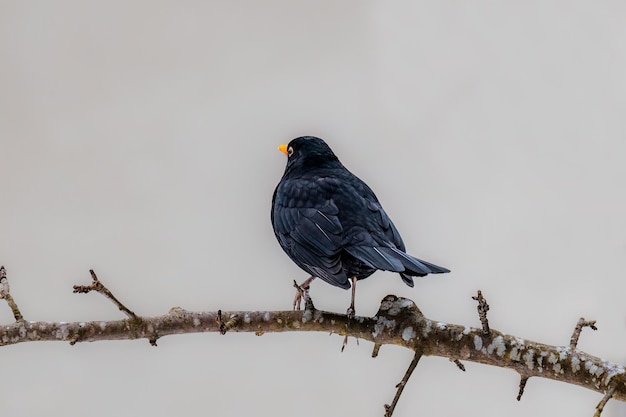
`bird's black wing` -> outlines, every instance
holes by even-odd
[[[333,285],[343,288],[350,288],[348,279],[342,268],[340,256],[343,229],[338,217],[338,209],[327,190],[329,185],[323,177],[309,180],[299,178],[291,180],[283,180],[275,192],[272,213],[272,222],[276,236],[281,246],[294,262],[313,275]]]

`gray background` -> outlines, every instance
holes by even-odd
[[[289,309],[293,292],[290,281],[307,277],[280,251],[269,222],[270,197],[286,163],[276,146],[304,133],[324,137],[351,170],[371,185],[402,233],[410,253],[454,270],[451,274],[419,280],[412,290],[395,275],[380,272],[358,286],[357,313],[374,315],[382,297],[390,293],[413,298],[429,318],[478,327],[472,295],[481,288],[489,299],[491,327],[518,336],[551,344],[566,345],[580,315],[598,320],[599,332],[584,331],[579,347],[614,362],[625,361],[626,329],[624,297],[626,142],[626,7],[619,1],[438,2],[298,2],[16,2],[0,2],[0,263],[7,267],[13,292],[27,319],[75,321],[123,317],[100,295],[71,295],[71,285],[90,282],[89,267],[138,314],[159,315],[176,305],[192,310]],[[0,354],[2,415],[11,416],[210,415],[381,416],[411,358],[411,351],[384,346],[377,359],[370,359],[372,344],[351,342],[340,354],[341,337],[323,334],[211,335],[164,337],[154,349],[145,341],[86,344],[38,343],[3,347]],[[601,395],[578,387],[532,378],[521,403],[516,402],[518,376],[512,371],[467,363],[466,374],[442,358],[424,358],[407,387],[395,415],[474,416],[591,416]],[[344,313],[350,293],[316,281],[311,292],[318,307]],[[619,403],[611,402],[605,416],[625,415]],[[0,304],[0,320],[11,323],[10,309]]]

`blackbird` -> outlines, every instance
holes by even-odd
[[[348,316],[354,316],[354,298],[356,281],[370,276],[377,270],[398,272],[405,283],[410,287],[414,286],[413,276],[424,276],[430,273],[448,273],[448,269],[424,261],[407,254],[400,234],[372,191],[365,183],[345,168],[327,144],[320,138],[305,135],[278,147],[288,158],[284,173],[273,194],[271,213],[271,220],[275,235],[281,247],[300,268],[312,275],[306,283],[317,277],[330,284],[345,289],[352,287],[352,296]]]

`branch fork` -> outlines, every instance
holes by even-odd
[[[91,270],[92,284],[85,286],[76,285],[73,290],[78,293],[99,292],[113,302],[128,318],[115,321],[64,322],[24,321],[16,305],[14,311],[15,323],[0,326],[0,346],[30,341],[65,341],[74,344],[79,342],[146,338],[155,346],[157,338],[169,335],[208,332],[250,332],[258,335],[269,332],[315,331],[353,337],[374,343],[373,356],[377,356],[382,345],[391,344],[412,350],[415,356],[397,387],[393,402],[385,407],[385,416],[391,416],[402,393],[422,356],[438,356],[448,358],[462,369],[461,359],[515,370],[521,376],[518,399],[522,396],[529,377],[543,377],[577,385],[602,393],[603,397],[597,406],[595,416],[599,416],[609,399],[626,400],[626,370],[623,366],[609,362],[576,349],[578,338],[583,327],[595,327],[595,323],[580,319],[568,346],[551,346],[509,335],[489,328],[487,318],[488,304],[480,291],[476,297],[482,329],[436,321],[425,317],[413,301],[391,295],[384,298],[376,315],[372,317],[355,317],[350,319],[345,315],[313,309],[311,301],[305,311],[271,311],[193,312],[174,307],[165,315],[153,317],[139,317],[118,300],[98,279]],[[5,268],[0,268],[0,295],[9,303],[10,296]]]

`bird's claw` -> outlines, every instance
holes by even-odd
[[[355,317],[355,310],[353,306],[350,306],[347,310],[346,314],[349,320],[356,318]]]
[[[294,286],[295,286],[297,290],[293,301],[293,310],[301,310],[301,303],[304,291],[301,287],[297,285],[294,280]]]
[[[299,286],[296,281],[293,281],[293,285],[296,289],[296,293],[294,297],[293,304],[293,310],[301,310],[301,304],[303,297],[305,301],[305,309],[310,299],[308,291],[310,287],[311,281],[315,278],[313,276],[302,282]]]
[[[305,304],[306,306],[306,301],[308,297],[308,287],[301,286],[297,284],[295,280],[294,281],[294,286],[296,289],[296,293],[293,302],[293,310],[301,310],[301,304],[303,297],[305,300]]]

